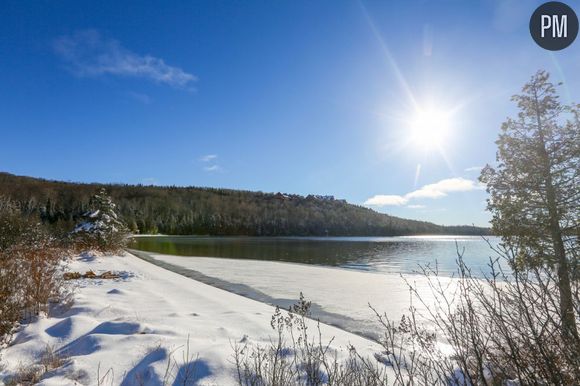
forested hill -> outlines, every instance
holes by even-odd
[[[439,226],[432,223],[404,219],[387,215],[328,196],[305,196],[223,189],[191,187],[168,187],[110,184],[85,184],[54,181],[14,175],[0,172],[0,199],[10,198],[18,204],[24,216],[40,216],[43,222],[66,228],[72,228],[79,215],[87,210],[90,198],[99,188],[105,187],[117,205],[120,214],[132,231],[143,233],[225,235],[272,236],[377,236],[431,234],[488,234],[489,229],[466,226]]]

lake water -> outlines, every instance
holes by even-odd
[[[464,260],[476,276],[481,276],[483,272],[488,272],[489,257],[495,255],[486,241],[479,236],[419,236],[397,237],[266,237],[210,237],[188,236],[146,236],[134,238],[131,248],[145,251],[171,255],[213,257],[275,261],[339,267],[363,271],[398,273],[407,274],[417,272],[419,265],[436,264],[441,275],[449,276],[456,271],[456,262],[458,250],[463,253]],[[492,237],[487,240],[493,245],[497,245],[499,239]]]

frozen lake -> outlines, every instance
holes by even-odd
[[[450,276],[456,269],[457,248],[463,252],[464,259],[476,275],[486,272],[489,259],[493,254],[485,240],[477,236],[421,236],[399,237],[328,237],[320,238],[298,237],[291,238],[255,237],[209,237],[187,236],[149,236],[135,238],[131,247],[139,250],[169,255],[211,257],[276,261],[346,268],[364,271],[404,274],[414,273],[420,264],[433,264],[437,262],[440,274]],[[488,238],[492,244],[497,244],[497,238]]]
[[[313,302],[313,316],[324,322],[367,337],[377,338],[378,326],[374,315],[367,305],[371,304],[380,312],[385,312],[391,320],[398,321],[409,308],[409,290],[402,277],[413,283],[429,302],[431,299],[427,281],[423,276],[415,274],[418,264],[433,264],[437,259],[442,281],[453,283],[452,274],[455,270],[456,246],[465,251],[465,259],[475,272],[486,272],[488,259],[493,253],[482,238],[460,236],[369,238],[235,238],[149,236],[138,238],[132,247],[142,251],[133,251],[144,259],[207,284],[257,300],[286,308],[297,301],[300,292],[304,293],[307,299]],[[491,243],[497,243],[497,239],[492,239]]]

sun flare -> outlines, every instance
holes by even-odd
[[[449,134],[451,127],[451,123],[450,114],[444,111],[436,109],[426,109],[424,110],[417,110],[410,122],[409,126],[411,139],[414,145],[426,150],[439,149],[443,146]]]

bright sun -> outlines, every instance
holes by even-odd
[[[424,110],[417,110],[409,125],[411,140],[415,146],[422,148],[424,150],[428,150],[441,149],[448,137],[451,126],[450,114],[446,112],[436,109],[428,109]]]

